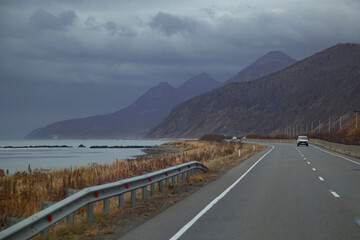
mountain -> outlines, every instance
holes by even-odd
[[[182,102],[195,96],[211,90],[222,85],[206,73],[202,73],[188,80],[178,88],[175,88],[165,81],[150,89],[136,100],[133,104],[119,111],[108,114],[84,118],[67,120],[54,123],[42,128],[37,129],[28,134],[25,138],[32,139],[40,139],[61,138],[65,139],[96,138],[114,138],[141,137],[145,136],[147,132],[161,122],[169,113],[173,107]]]
[[[286,68],[287,67],[297,62],[297,61],[284,53],[277,51],[271,51],[244,69],[235,76],[224,83],[236,82],[249,81],[257,79]]]
[[[202,73],[186,81],[181,85],[177,88],[177,94],[179,98],[184,99],[189,99],[193,97],[208,91],[216,88],[220,86],[219,82],[213,79],[206,73]]]
[[[341,114],[350,118],[354,115],[352,111],[360,108],[360,44],[339,44],[296,63],[285,69],[254,81],[230,83],[226,85],[182,103],[172,110],[169,116],[162,121],[160,125],[150,131],[148,136],[155,137],[199,137],[208,133],[215,133],[229,135],[243,135],[251,133],[266,134],[284,133],[285,129],[295,125],[310,126],[311,122],[317,122],[327,123],[330,116],[334,125]]]

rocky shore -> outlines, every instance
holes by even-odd
[[[72,146],[62,145],[38,145],[34,146],[30,145],[31,146],[8,146],[0,147],[1,148],[7,149],[11,149],[28,148],[72,148]]]

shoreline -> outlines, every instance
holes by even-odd
[[[164,155],[169,154],[176,154],[181,153],[181,150],[178,148],[168,145],[164,143],[165,144],[157,145],[153,146],[149,148],[145,148],[141,150],[141,151],[145,153],[144,155],[140,155],[134,156],[136,159],[140,157],[148,157]]]

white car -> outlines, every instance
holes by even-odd
[[[305,145],[308,146],[308,137],[306,136],[298,136],[297,141],[297,146],[301,145]]]

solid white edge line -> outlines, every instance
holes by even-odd
[[[330,194],[331,192],[333,196],[337,198],[338,198],[341,196],[335,192],[336,191],[330,190]]]
[[[329,154],[335,156],[342,158],[345,160],[349,161],[358,165],[360,165],[360,163],[357,162],[347,158],[340,155],[329,152],[322,149],[318,147],[312,145],[312,147],[313,147],[319,150]]]
[[[325,179],[320,176],[318,177],[320,181],[325,181],[323,180]]]
[[[249,168],[245,173],[230,186],[223,192],[211,202],[200,212],[189,222],[182,228],[172,237],[171,236],[170,240],[175,240],[182,236],[195,222],[209,210],[220,200],[233,188],[253,169],[262,159],[274,149],[273,145],[272,148],[266,153]]]

